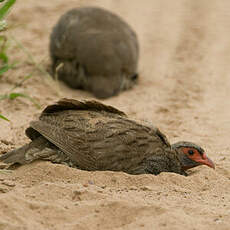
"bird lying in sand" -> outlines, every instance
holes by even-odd
[[[103,170],[122,171],[131,174],[144,174],[148,173],[157,175],[162,172],[171,172],[186,175],[186,170],[200,165],[206,165],[214,169],[214,164],[207,156],[202,148],[195,144],[190,142],[180,142],[170,145],[165,136],[156,128],[149,124],[138,122],[129,118],[121,111],[111,106],[105,105],[96,101],[81,101],[70,99],[62,99],[55,104],[45,107],[38,120],[30,122],[30,127],[26,129],[26,135],[31,139],[30,143],[2,155],[0,160],[8,164],[13,164],[17,163],[23,165],[39,159],[63,164],[83,170]]]
[[[139,53],[139,47],[136,34],[130,26],[121,18],[108,10],[96,7],[79,7],[66,12],[59,20],[53,29],[50,39],[50,54],[52,62],[52,73],[72,88],[78,88],[90,91],[98,98],[107,98],[117,94],[121,91],[131,88],[137,81],[137,69]]]

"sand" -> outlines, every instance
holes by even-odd
[[[87,172],[48,162],[37,162],[20,167],[12,172],[0,171],[0,230],[41,229],[70,230],[103,229],[130,230],[137,229],[182,230],[230,230],[230,146],[229,142],[230,122],[230,0],[204,0],[197,1],[183,0],[81,0],[59,0],[45,1],[19,0],[9,16],[9,24],[14,26],[7,34],[16,38],[32,56],[34,60],[46,69],[50,63],[48,49],[49,35],[53,26],[61,14],[74,6],[82,6],[97,5],[113,11],[124,18],[137,32],[140,42],[141,50],[139,70],[140,74],[140,83],[131,90],[102,102],[118,107],[133,118],[150,121],[164,132],[172,143],[181,140],[190,140],[202,146],[216,165],[216,171],[204,166],[189,170],[189,177],[164,172],[158,176],[150,175],[133,176],[120,172]],[[23,50],[11,40],[9,47],[10,61],[19,61],[16,67],[0,78],[0,94],[6,93],[26,76],[31,74],[33,76],[14,91],[28,94],[42,106],[39,110],[29,99],[19,97],[14,100],[0,100],[0,112],[10,119],[10,123],[0,119],[0,153],[4,153],[27,142],[24,131],[30,121],[36,118],[43,108],[62,97],[81,99],[92,99],[92,94],[78,90],[72,90],[60,83],[59,95],[55,90],[54,83],[46,80],[45,74],[37,70]]]

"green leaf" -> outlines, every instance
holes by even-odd
[[[4,75],[2,74],[13,68],[14,66],[14,64],[9,65],[7,64],[1,67],[0,68],[0,76]]]
[[[0,118],[4,120],[9,121],[9,119],[8,119],[4,116],[0,114]]]
[[[2,20],[6,15],[9,11],[10,9],[16,1],[17,0],[7,0],[4,5],[0,8],[0,20]]]
[[[9,70],[9,66],[7,65],[6,65],[0,68],[0,76],[4,75],[2,74],[8,71]]]
[[[8,63],[8,55],[7,57],[6,53],[2,52],[0,54],[0,58],[3,62],[4,63]]]
[[[10,93],[8,97],[10,98],[8,99],[12,99],[12,100],[18,97],[29,97],[27,95],[20,93]]]
[[[18,97],[23,97],[29,99],[36,107],[40,109],[41,107],[35,100],[28,95],[27,94],[17,93],[11,93],[8,95],[9,99],[13,99],[12,100]]]

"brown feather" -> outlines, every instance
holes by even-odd
[[[57,154],[65,154],[68,160],[66,161],[68,165],[82,169],[89,170],[105,170],[122,171],[133,174],[148,173],[157,174],[164,171],[185,174],[181,168],[181,164],[177,155],[177,151],[172,149],[166,137],[156,128],[151,125],[141,123],[127,118],[124,113],[110,106],[105,105],[95,101],[87,101],[83,102],[74,100],[63,99],[57,103],[46,108],[42,113],[38,121],[31,122],[30,126],[26,131],[27,135],[33,140],[32,143],[42,136],[51,144],[50,148],[56,149]]]

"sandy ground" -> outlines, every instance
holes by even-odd
[[[190,140],[201,145],[216,164],[216,171],[204,166],[190,170],[188,177],[165,172],[158,176],[148,175],[133,176],[124,173],[106,172],[88,172],[69,168],[63,165],[56,165],[49,162],[37,162],[19,168],[11,173],[0,172],[0,230],[40,229],[85,229],[119,229],[205,230],[230,230],[230,146],[229,142],[230,120],[230,0],[204,0],[197,1],[183,0],[77,0],[58,0],[46,1],[22,0],[17,2],[16,6],[9,16],[9,23],[15,27],[8,33],[24,45],[38,63],[42,62],[45,69],[49,63],[48,45],[51,29],[61,14],[74,6],[87,5],[102,6],[117,13],[130,23],[137,32],[141,46],[140,67],[140,82],[134,89],[104,101],[126,112],[130,117],[150,121],[164,132],[171,142],[182,140]],[[47,83],[45,75],[36,69],[25,53],[12,41],[9,49],[11,60],[19,60],[16,68],[0,78],[0,94],[5,93],[25,76],[31,73],[33,77],[14,91],[26,93],[38,101],[42,108],[62,97],[67,97],[79,99],[92,98],[91,94],[79,90],[73,91],[61,83],[58,96],[55,92],[55,88]],[[0,101],[0,112],[9,118],[11,122],[0,120],[0,154],[28,142],[23,131],[42,109],[37,109],[27,98],[16,98],[18,99]]]

